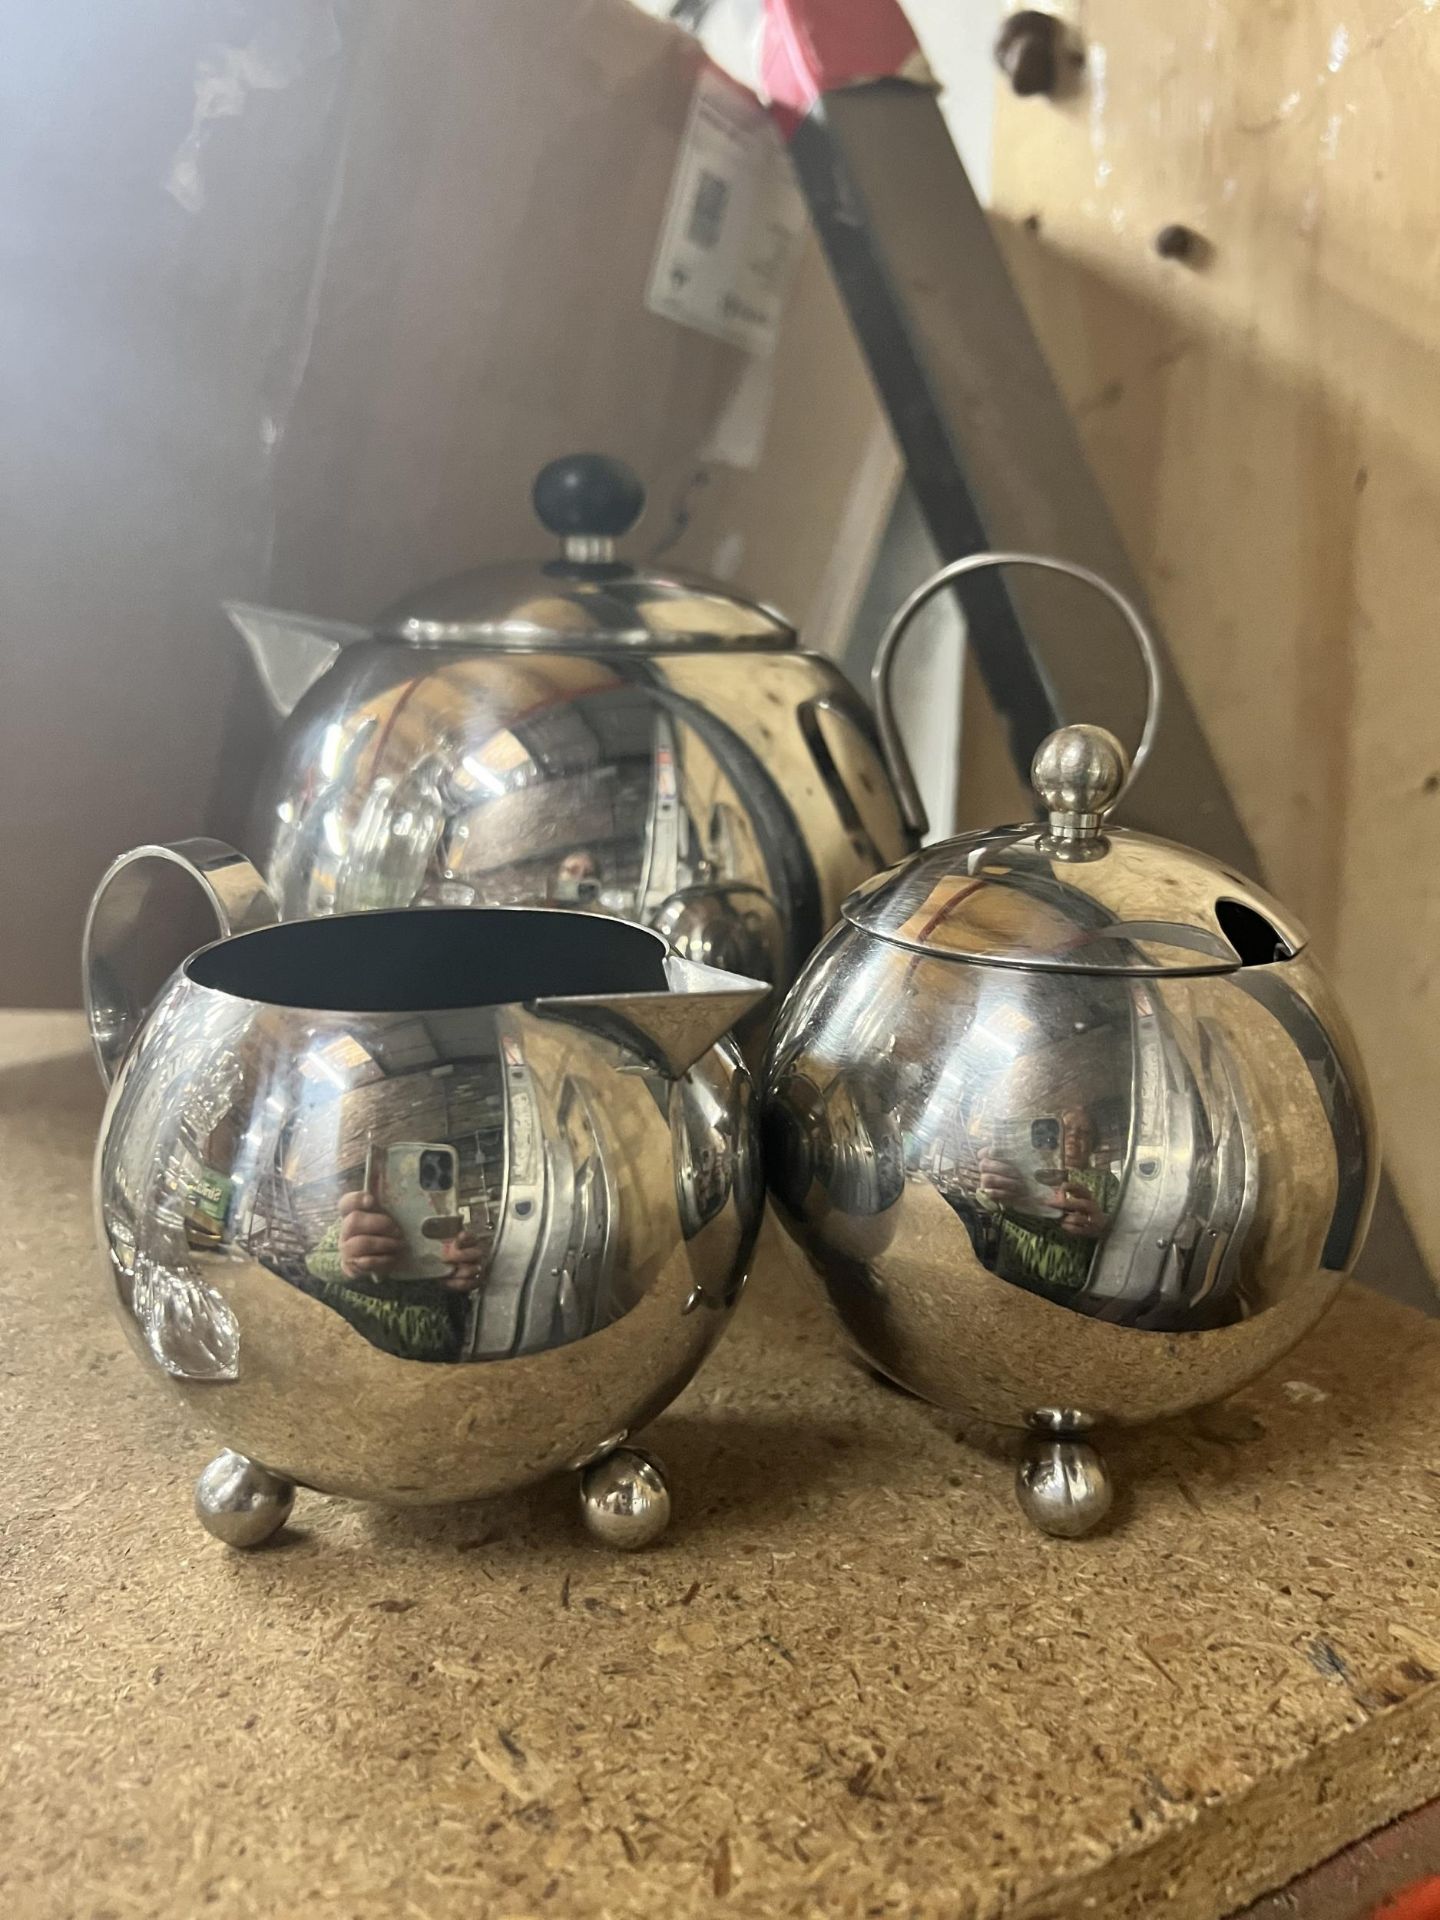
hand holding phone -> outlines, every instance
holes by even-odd
[[[1018,1213],[1048,1218],[1064,1212],[1067,1174],[1061,1165],[1061,1130],[1059,1120],[1041,1116],[1024,1125],[1008,1127],[1002,1140],[992,1143],[979,1157],[979,1191],[995,1204]]]
[[[407,1141],[367,1150],[364,1193],[345,1198],[366,1204],[353,1206],[348,1217],[342,1200],[342,1255],[347,1255],[345,1220],[355,1219],[354,1237],[377,1243],[361,1255],[385,1264],[361,1269],[401,1280],[452,1280],[458,1268],[479,1263],[466,1261],[459,1243],[468,1238],[457,1198],[458,1154],[449,1144]]]
[[[368,1186],[363,1190],[350,1191],[340,1197],[339,1208],[340,1222],[339,1249],[343,1271],[348,1279],[386,1277],[405,1256],[406,1248],[403,1236],[388,1212],[382,1211]]]

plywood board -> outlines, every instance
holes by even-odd
[[[1377,1088],[1389,1164],[1433,1271],[1440,1263],[1440,1203],[1426,1166],[1439,1127],[1440,868],[1422,852],[1440,819],[1440,659],[1433,634],[1440,591],[1440,259],[1436,243],[1434,102],[1440,81],[1440,14],[1429,0],[1168,0],[1164,6],[1078,0],[1066,7],[1086,64],[1063,100],[1002,98],[997,117],[993,196],[1011,264],[1094,465],[1275,892],[1307,922],[1354,1016]],[[1014,796],[975,706],[967,730],[966,819],[1003,816]],[[1153,237],[1171,222],[1195,228],[1209,249],[1198,267],[1158,257]]]

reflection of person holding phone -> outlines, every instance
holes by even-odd
[[[365,1186],[340,1196],[337,1219],[305,1261],[314,1292],[375,1345],[401,1357],[444,1361],[460,1359],[469,1318],[467,1296],[480,1285],[483,1249],[454,1210],[457,1161],[453,1148],[423,1143],[402,1143],[366,1157]]]
[[[1044,1290],[1072,1293],[1084,1287],[1096,1246],[1108,1230],[1119,1194],[1119,1181],[1109,1169],[1091,1166],[1096,1136],[1088,1110],[1076,1107],[1061,1115],[1059,1168],[1045,1216],[1037,1213],[1032,1183],[1012,1161],[988,1152],[980,1156],[977,1195],[980,1205],[1000,1218],[993,1265],[1000,1276]]]
[[[351,1281],[363,1277],[384,1278],[407,1260],[410,1244],[391,1213],[369,1191],[352,1191],[341,1196],[334,1244],[343,1276]],[[438,1259],[448,1267],[448,1275],[436,1276],[444,1287],[464,1294],[474,1290],[480,1280],[481,1246],[474,1236],[463,1229],[438,1244]]]
[[[589,849],[576,849],[565,855],[559,863],[553,879],[551,896],[556,902],[588,906],[596,902],[600,893],[601,879],[599,865]]]

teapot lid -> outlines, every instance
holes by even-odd
[[[930,846],[856,889],[842,907],[847,922],[901,946],[934,956],[1008,967],[1133,975],[1221,973],[1291,957],[1307,944],[1305,932],[1259,887],[1200,851],[1104,822],[1127,779],[1128,763],[1122,745],[1102,727],[1075,725],[1050,735],[1035,756],[1031,780],[1049,820],[967,834]]]
[[[474,645],[519,652],[570,646],[579,650],[700,651],[723,647],[775,650],[795,645],[795,630],[775,610],[732,593],[706,576],[668,569],[647,570],[616,558],[615,542],[639,520],[646,500],[638,478],[623,462],[596,454],[580,454],[549,462],[536,479],[532,494],[538,518],[561,542],[559,555],[544,562],[506,562],[479,566],[408,595],[387,610],[374,625],[378,636],[418,645]]]

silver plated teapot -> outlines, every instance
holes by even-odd
[[[420,905],[580,905],[657,927],[684,957],[788,983],[854,886],[907,851],[922,820],[903,766],[892,778],[872,715],[833,662],[798,648],[795,632],[777,612],[693,574],[636,567],[616,558],[616,544],[644,508],[641,486],[620,462],[582,454],[548,465],[533,488],[537,513],[561,544],[549,561],[482,566],[407,597],[366,629],[236,604],[226,609],[247,643],[282,729],[258,794],[251,847],[285,919]]]
[[[1023,1508],[1046,1531],[1078,1536],[1104,1518],[1112,1490],[1093,1432],[1171,1415],[1230,1394],[1283,1355],[1319,1317],[1352,1267],[1368,1226],[1379,1169],[1370,1096],[1350,1030],[1299,925],[1255,884],[1196,851],[1109,823],[1128,778],[1125,752],[1103,728],[1070,725],[1040,746],[1032,776],[1044,818],[934,844],[858,888],[776,1018],[764,1083],[767,1178],[781,1218],[808,1253],[845,1331],[879,1372],[960,1417],[1029,1433],[1017,1486]],[[1010,555],[952,565],[913,597],[909,611],[957,575]],[[1153,668],[1147,633],[1130,604],[1091,575],[1125,613]]]
[[[110,1090],[96,1156],[95,1201],[116,1307],[146,1364],[224,1450],[201,1475],[195,1501],[202,1524],[232,1546],[256,1546],[286,1522],[296,1484],[399,1506],[481,1498],[575,1467],[590,1530],[617,1547],[642,1546],[665,1526],[671,1499],[661,1465],[630,1441],[698,1369],[735,1308],[763,1205],[750,1078],[727,1031],[768,989],[673,956],[655,932],[600,916],[557,909],[401,910],[280,925],[255,869],[221,842],[192,842],[125,854],[102,879],[86,924],[85,989],[97,1056]],[[191,945],[207,920],[228,936],[190,953],[147,1010],[169,944]]]

